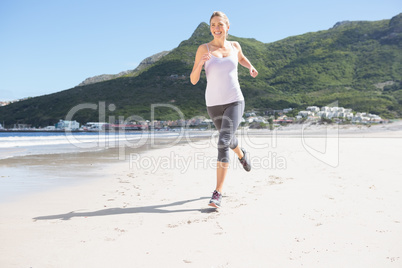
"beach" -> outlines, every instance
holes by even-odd
[[[233,153],[223,193],[222,208],[216,210],[207,206],[216,182],[216,135],[195,139],[184,139],[177,143],[168,139],[158,142],[158,146],[126,150],[122,156],[120,149],[63,155],[29,156],[17,160],[9,159],[0,168],[9,173],[2,180],[19,179],[24,184],[24,175],[38,176],[45,175],[52,181],[60,179],[59,185],[28,192],[24,193],[0,202],[0,267],[402,267],[402,186],[399,150],[402,146],[402,123],[370,126],[323,126],[297,125],[275,131],[263,130],[239,130],[239,143],[251,154],[252,172],[245,172]]]

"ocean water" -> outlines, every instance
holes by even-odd
[[[173,139],[182,135],[180,132],[157,132],[153,133],[147,132],[0,132],[0,160],[15,157],[34,155],[67,153],[96,151],[125,146],[134,148],[142,146],[151,139],[164,137]]]

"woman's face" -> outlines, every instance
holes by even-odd
[[[210,22],[210,30],[214,38],[226,38],[229,27],[226,23],[221,17],[217,16],[216,16],[212,18]]]

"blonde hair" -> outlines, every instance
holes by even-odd
[[[211,20],[215,17],[221,17],[227,25],[229,28],[230,24],[228,17],[223,12],[219,11],[214,11],[210,19],[210,24],[211,22]]]

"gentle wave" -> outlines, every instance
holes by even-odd
[[[0,159],[4,159],[19,156],[24,156],[36,154],[47,154],[62,153],[79,152],[99,150],[126,146],[136,148],[144,144],[149,139],[161,137],[172,138],[179,137],[180,133],[168,132],[162,133],[139,132],[141,133],[1,133],[0,138]]]
[[[84,135],[66,134],[50,136],[49,135],[43,136],[16,136],[0,137],[0,148],[8,148],[28,146],[41,146],[52,145],[73,144],[80,145],[78,144],[97,143],[103,146],[108,145],[116,145],[116,143],[123,141],[131,141],[141,139],[146,139],[151,137],[152,134],[155,137],[174,137],[180,135],[176,133],[157,134],[143,133],[141,134],[96,134]]]
[[[52,145],[73,144],[96,143],[110,143],[123,140],[127,140],[128,137],[124,136],[112,135],[98,135],[82,136],[67,135],[63,136],[53,136],[23,137],[16,137],[0,138],[0,148],[9,148],[25,146],[41,146]],[[139,136],[135,137],[130,137],[129,136],[129,140],[142,138]]]

